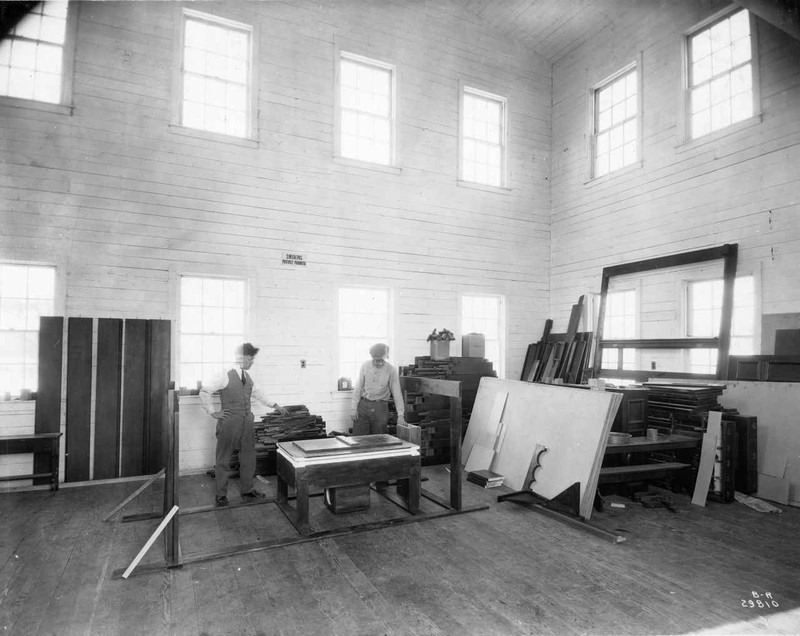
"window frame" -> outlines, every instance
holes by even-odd
[[[7,266],[34,268],[47,268],[53,270],[53,289],[52,308],[50,312],[43,315],[52,316],[56,316],[63,315],[64,311],[63,294],[64,283],[62,279],[62,268],[53,263],[21,260],[0,260],[0,265]],[[36,333],[38,338],[39,327],[34,330],[27,329],[21,330],[27,333],[33,332]],[[34,365],[36,368],[36,374],[38,379],[38,357]],[[38,385],[35,389],[32,387],[20,387],[20,389],[25,388],[29,388],[33,391],[38,391]],[[19,393],[10,392],[11,397],[19,397]],[[28,365],[23,359],[23,367]],[[3,331],[17,331],[15,330],[3,330]],[[31,299],[26,297],[26,301]]]
[[[466,298],[488,298],[498,301],[498,335],[499,333],[498,346],[499,360],[491,362],[496,363],[496,370],[498,378],[505,378],[506,365],[508,356],[508,340],[507,301],[505,294],[479,293],[466,291],[459,294],[459,314],[458,318],[459,330],[463,337],[467,332],[465,327],[464,302]]]
[[[346,50],[337,46],[335,56],[334,83],[334,146],[333,155],[336,160],[365,167],[394,172],[398,169],[398,154],[397,131],[399,118],[397,93],[398,87],[398,70],[397,65]],[[390,75],[390,89],[391,93],[389,101],[390,114],[388,118],[390,123],[389,144],[389,163],[384,163],[342,155],[342,139],[343,129],[342,125],[341,68],[343,58],[354,63],[387,71]]]
[[[590,88],[589,95],[590,112],[589,119],[590,141],[588,176],[589,180],[599,180],[612,177],[629,170],[642,167],[644,162],[643,153],[643,98],[642,55],[640,52],[636,59]],[[597,127],[598,121],[598,96],[600,92],[631,72],[636,72],[636,132],[637,136],[636,145],[636,151],[637,155],[635,161],[605,173],[601,175],[597,174],[597,139],[599,132]]]
[[[335,362],[332,366],[331,387],[337,387],[338,380],[342,375],[342,336],[341,332],[342,320],[342,291],[346,290],[367,291],[378,291],[386,294],[386,314],[388,334],[385,343],[389,348],[389,362],[399,370],[399,358],[394,347],[395,339],[395,294],[393,288],[379,285],[366,285],[362,286],[352,285],[343,285],[335,287],[335,297],[336,327],[332,335],[334,339]],[[369,353],[368,348],[363,351],[363,358],[360,362],[356,362],[355,375],[351,377],[352,387],[356,384],[358,370],[363,362],[369,359]]]
[[[251,315],[251,290],[252,280],[250,276],[235,275],[227,273],[218,273],[212,274],[193,272],[177,272],[174,277],[175,283],[175,293],[171,295],[175,300],[174,320],[175,324],[175,367],[172,374],[176,379],[179,387],[184,386],[189,389],[195,388],[181,383],[186,381],[181,376],[181,366],[183,365],[181,336],[183,335],[183,326],[181,314],[183,305],[182,289],[182,279],[191,278],[238,281],[243,282],[243,332],[242,337],[244,343],[250,339],[251,329],[250,319]],[[195,378],[195,380],[205,380],[210,378]]]
[[[459,100],[458,138],[457,179],[458,185],[474,188],[498,191],[505,191],[510,190],[508,162],[509,146],[508,117],[509,101],[506,97],[484,90],[463,82],[459,82]],[[500,185],[495,185],[466,179],[464,173],[464,148],[465,98],[468,93],[489,101],[500,102],[502,111],[500,124],[502,128],[500,138],[501,163],[500,170]]]
[[[64,42],[62,46],[62,59],[60,101],[56,103],[37,100],[33,98],[25,98],[6,95],[0,95],[0,104],[7,104],[41,111],[72,115],[74,109],[73,98],[73,89],[76,43],[76,36],[79,12],[81,3],[70,0],[67,4],[67,11]]]
[[[168,126],[171,132],[187,136],[201,138],[253,147],[257,147],[259,135],[258,104],[258,89],[256,85],[258,74],[258,40],[256,26],[206,12],[182,6],[178,3],[175,9],[175,26],[174,49],[172,116]],[[225,28],[246,31],[249,35],[249,58],[248,63],[247,92],[246,135],[242,136],[187,126],[183,124],[185,37],[187,16],[219,25]]]
[[[679,92],[681,103],[679,111],[679,142],[685,144],[701,144],[714,140],[755,124],[760,123],[762,119],[759,64],[759,49],[755,17],[752,12],[740,5],[732,5],[712,15],[683,32],[681,45],[682,49],[681,90]],[[740,11],[747,11],[750,28],[751,56],[750,60],[752,87],[753,111],[750,117],[709,132],[699,137],[693,137],[691,109],[691,72],[690,39],[705,30],[712,28],[715,24],[729,18]]]

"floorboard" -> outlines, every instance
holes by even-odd
[[[738,503],[692,506],[688,496],[672,494],[676,513],[663,508],[646,509],[630,500],[615,498],[626,506],[594,513],[591,524],[627,538],[618,545],[511,502],[495,502],[507,489],[484,489],[464,481],[464,506],[490,505],[485,510],[245,554],[121,580],[112,578],[113,570],[127,566],[158,524],[158,518],[121,524],[121,516],[162,510],[163,484],[159,479],[107,523],[101,519],[138,486],[136,481],[63,488],[59,492],[17,491],[0,494],[0,626],[2,633],[22,636],[52,634],[257,635],[386,635],[645,634],[728,633],[794,634],[800,632],[800,547],[796,539],[800,521],[800,509],[781,506],[782,514],[762,514]],[[180,519],[183,555],[209,553],[243,544],[291,536],[295,529],[273,503],[184,516]],[[369,510],[334,515],[319,496],[311,498],[310,517],[314,530],[326,531],[408,514],[372,490]],[[180,505],[194,507],[213,502],[213,479],[205,474],[180,477]],[[424,468],[427,489],[443,497],[447,494],[449,474],[441,467]],[[141,563],[157,565],[164,560],[163,539],[158,539]],[[422,512],[442,511],[436,504],[423,498]],[[258,486],[274,497],[275,477]],[[231,481],[229,496],[238,501],[238,480]]]

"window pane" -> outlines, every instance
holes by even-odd
[[[689,50],[691,75],[690,81],[691,97],[691,136],[696,138],[751,117],[754,111],[752,81],[752,55],[749,28],[749,13],[745,10],[740,10],[690,38]],[[708,92],[699,90],[709,86]]]
[[[462,97],[461,148],[462,179],[488,185],[500,186],[504,185],[505,137],[505,100],[499,97],[489,96],[466,89]]]
[[[251,117],[249,104],[250,44],[251,31],[249,27],[237,27],[217,23],[214,17],[185,16],[184,25],[183,71],[184,99],[182,110],[182,125],[239,137],[246,137],[249,129],[248,123]]]
[[[244,342],[245,310],[245,281],[237,279],[182,277],[180,281],[180,295],[181,303],[179,328],[180,336],[179,386],[194,387],[197,380],[208,380],[234,362],[236,348]]]

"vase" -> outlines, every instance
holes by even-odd
[[[444,360],[449,358],[450,341],[440,340],[432,340],[430,343],[430,356],[432,360]]]

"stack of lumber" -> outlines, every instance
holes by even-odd
[[[399,371],[402,376],[415,376],[442,379],[461,382],[462,414],[463,418],[468,421],[477,393],[481,377],[497,377],[492,362],[484,358],[468,357],[451,357],[445,360],[434,360],[427,356],[417,356],[413,365],[401,366]]]
[[[278,442],[291,440],[319,438],[325,436],[325,421],[319,416],[311,414],[305,405],[292,405],[284,407],[290,412],[287,416],[279,413],[272,413],[265,415],[260,423],[255,423],[254,428],[257,444],[274,447]]]
[[[449,447],[450,443],[450,399],[444,396],[407,392],[406,419],[408,423],[419,427],[420,443],[420,454],[423,465],[431,465],[448,463],[450,459]]]
[[[580,296],[577,304],[573,305],[567,331],[563,334],[551,334],[552,320],[547,319],[541,340],[528,346],[520,380],[530,382],[579,384],[583,382],[590,355],[592,332],[577,332],[582,317],[584,296]]]
[[[721,384],[702,385],[661,383],[652,381],[643,383],[648,393],[648,425],[662,430],[677,431],[705,432],[709,411],[724,411],[718,401],[725,387]]]

